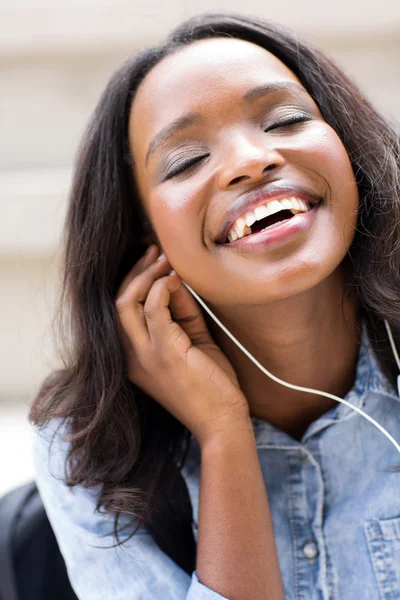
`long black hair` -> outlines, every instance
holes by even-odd
[[[60,337],[63,368],[51,373],[43,383],[31,407],[30,420],[37,425],[44,425],[55,416],[68,420],[71,441],[66,478],[69,485],[102,486],[98,507],[115,514],[115,533],[118,534],[118,516],[122,513],[131,514],[141,525],[150,521],[171,480],[184,464],[190,441],[190,432],[160,405],[127,379],[124,354],[118,331],[114,300],[122,279],[144,252],[151,229],[142,208],[133,176],[132,159],[128,142],[128,119],[137,88],[150,69],[165,57],[196,40],[227,36],[255,43],[272,53],[291,69],[317,104],[326,122],[337,132],[350,158],[358,187],[360,200],[356,233],[348,254],[353,268],[349,285],[357,295],[367,323],[369,336],[386,375],[394,384],[396,370],[383,322],[387,318],[398,346],[400,339],[400,249],[399,142],[397,133],[364,96],[352,79],[321,51],[289,30],[272,22],[234,14],[205,13],[190,19],[176,28],[164,42],[127,59],[112,75],[89,122],[77,155],[64,232],[63,283],[60,298]]]

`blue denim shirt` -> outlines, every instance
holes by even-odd
[[[390,467],[400,466],[400,455],[387,438],[366,419],[342,403],[338,403],[308,427],[300,442],[264,421],[252,418],[258,453],[269,500],[286,600],[400,600],[400,473],[391,472]],[[67,566],[71,583],[79,600],[224,600],[224,596],[202,584],[194,571],[191,577],[158,548],[146,530],[140,530],[129,542],[118,548],[101,548],[114,544],[112,515],[101,515],[95,510],[99,489],[69,488],[62,481],[68,444],[57,434],[50,454],[49,441],[58,423],[54,421],[35,435],[34,456],[38,487]],[[362,409],[380,423],[396,440],[400,442],[400,403],[396,391],[379,368],[364,327],[354,385],[344,399]],[[194,534],[197,541],[199,494],[200,449],[192,436],[191,450],[183,471],[193,506]]]

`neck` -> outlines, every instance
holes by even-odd
[[[327,392],[343,398],[354,383],[360,342],[360,323],[359,306],[355,293],[345,295],[344,274],[338,270],[310,291],[265,306],[248,306],[211,308],[226,327],[254,357],[259,362],[274,375],[286,382]],[[267,421],[296,439],[300,439],[310,423],[336,405],[336,401],[314,394],[292,390],[275,382],[264,374],[235,344],[213,320],[210,327],[213,337],[232,363],[237,375],[241,388],[249,403],[250,415]]]

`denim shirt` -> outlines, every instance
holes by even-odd
[[[373,424],[346,405],[339,403],[309,425],[299,442],[267,422],[253,417],[252,421],[258,453],[269,501],[286,600],[400,600],[400,473],[392,472],[391,467],[400,466],[400,454],[393,445]],[[195,570],[190,576],[160,550],[146,530],[141,530],[120,548],[113,548],[113,515],[102,515],[95,511],[99,488],[67,487],[62,481],[68,444],[57,434],[49,454],[49,442],[58,425],[54,419],[45,429],[37,430],[34,442],[34,460],[39,490],[66,564],[71,583],[79,600],[230,600],[200,582]],[[354,385],[344,397],[349,403],[360,408],[375,419],[399,442],[400,438],[400,402],[396,391],[380,369],[364,325]],[[200,449],[192,436],[190,452],[183,471],[192,503],[194,521],[193,530],[196,541],[199,500]]]

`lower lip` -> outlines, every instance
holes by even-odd
[[[319,204],[305,213],[300,213],[282,222],[272,225],[257,233],[246,236],[235,241],[221,245],[226,248],[230,248],[245,252],[260,252],[271,247],[280,245],[289,241],[299,234],[305,232],[310,229],[314,222],[316,214],[319,208]]]

